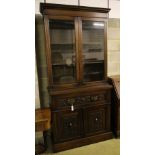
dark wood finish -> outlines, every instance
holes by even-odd
[[[85,132],[86,136],[94,135],[95,134],[104,133],[110,131],[110,124],[109,126],[110,118],[110,105],[98,105],[96,106],[91,106],[84,109],[84,117],[85,123],[84,121],[85,128]]]
[[[65,150],[74,148],[90,144],[95,143],[106,140],[111,139],[113,137],[112,132],[105,132],[107,133],[97,134],[92,136],[80,138],[75,140],[73,140],[66,142],[60,143],[56,143],[53,147],[53,151],[56,152],[63,151]]]
[[[107,58],[107,48],[106,25],[109,9],[101,8],[93,8],[77,6],[69,6],[63,5],[47,4],[41,3],[40,9],[42,14],[44,15],[46,47],[46,51],[48,70],[49,85],[48,88],[49,94],[51,97],[51,111],[53,115],[52,120],[52,136],[53,146],[54,152],[56,152],[100,141],[105,140],[112,138],[111,123],[111,95],[112,85],[108,84],[106,77],[107,73],[104,73],[103,80],[97,81],[84,82],[83,77],[83,42],[82,19],[86,20],[95,21],[101,21],[105,22],[103,38],[104,36],[104,66],[103,68],[104,72],[107,72]],[[51,52],[53,52],[50,46],[50,38],[49,29],[52,29],[49,26],[49,20],[53,19],[72,20],[74,23],[75,40],[76,70],[76,81],[71,83],[57,84],[52,81],[52,69]],[[65,27],[63,30],[67,28]],[[58,27],[61,28],[61,26]]]
[[[77,139],[75,138],[80,138],[82,133],[83,127],[83,125],[81,121],[82,119],[82,111],[80,110],[71,111],[70,108],[69,110],[59,111],[55,112],[54,115],[54,124],[53,124],[55,127],[53,132],[54,134],[54,141],[55,143],[59,142],[63,142],[68,140]]]
[[[60,16],[64,16],[62,15],[67,16],[69,14],[71,15],[69,16],[75,17],[79,16],[84,17],[93,17],[91,16],[98,18],[107,18],[107,14],[103,13],[88,12],[83,12],[81,11],[77,12],[73,11],[59,10],[53,10],[47,9],[44,11],[44,15],[52,15],[56,16],[54,15]]]
[[[52,9],[61,10],[67,10],[76,11],[76,12],[78,11],[83,12],[81,11],[90,12],[95,12],[104,13],[108,13],[110,10],[110,8],[102,8],[90,7],[80,6],[68,5],[54,4],[44,3],[40,3],[40,11],[43,15],[45,13],[43,12],[47,9],[52,10]]]
[[[63,88],[65,87],[55,88],[55,89],[51,87],[49,87],[49,94],[53,96],[58,95],[65,95],[75,93],[82,93],[82,94],[86,92],[96,91],[112,89],[112,86],[106,83],[100,82],[96,82],[92,83],[86,83],[88,84],[84,83],[80,85],[78,82],[74,87],[68,87],[66,86],[67,89]]]
[[[79,37],[78,44],[79,49],[78,47],[79,57],[79,61],[78,59],[79,63],[79,67],[80,81],[82,81],[83,77],[83,66],[82,53],[82,23],[80,19],[80,17],[78,17],[79,22],[78,33]]]
[[[48,68],[49,86],[55,87],[53,82],[52,75],[52,70],[51,63],[52,65],[51,54],[51,48],[50,44],[51,42],[49,34],[49,20],[54,19],[73,20],[75,24],[75,37],[76,43],[75,41],[76,47],[76,77],[77,83],[82,84],[83,82],[83,57],[83,52],[82,41],[83,43],[82,36],[82,20],[100,21],[104,21],[104,35],[103,33],[104,41],[104,69],[103,67],[104,73],[104,80],[108,79],[107,78],[107,34],[107,25],[106,27],[107,20],[107,16],[105,19],[101,16],[96,16],[95,13],[96,13],[95,10],[98,10],[99,13],[103,15],[103,14],[107,13],[107,9],[105,12],[105,9],[91,8],[88,9],[88,7],[84,8],[78,7],[78,9],[84,9],[86,13],[90,15],[89,17],[84,15],[85,16],[81,16],[82,12],[80,11],[73,11],[70,6],[61,5],[43,4],[41,2],[41,8],[44,8],[44,12],[47,8],[53,8],[49,11],[54,11],[54,13],[52,14],[48,13],[45,15],[44,16],[45,30],[46,48],[47,64]],[[60,86],[57,85],[56,87],[64,87],[65,88],[76,83],[73,82],[70,84],[64,84]],[[60,8],[60,10],[53,10],[56,8]],[[73,14],[76,13],[75,17],[73,17]],[[92,11],[91,13],[88,11]],[[81,17],[78,17],[76,16],[80,16]],[[72,10],[72,12],[69,11]],[[65,13],[63,12],[66,11]]]
[[[88,105],[92,105],[93,106],[97,104],[102,104],[106,105],[107,104],[111,104],[110,95],[111,97],[111,93],[110,89],[109,91],[105,90],[107,91],[100,91],[99,93],[99,91],[95,93],[93,92],[88,92],[82,93],[84,94],[79,93],[78,97],[77,94],[73,94],[57,96],[54,96],[53,99],[54,102],[52,106],[52,109],[56,110],[57,109],[62,109],[66,108],[65,109],[69,107],[69,109],[72,103],[75,107],[75,109],[76,109],[82,106],[83,108]]]
[[[113,85],[112,96],[112,120],[111,124],[112,122],[112,130],[116,137],[119,137],[120,135],[120,76],[118,75],[116,76],[112,76],[109,78],[109,82]]]
[[[79,31],[79,27],[78,20],[78,16],[75,20],[75,32],[76,46],[76,60],[75,58],[77,65],[76,64],[77,74],[77,81],[80,81],[80,74],[81,76],[80,71],[80,64],[78,60],[80,59],[79,56],[79,33],[78,35]]]
[[[49,76],[48,81],[49,86],[52,82],[53,84],[52,77],[52,68],[48,66],[51,66],[51,48],[50,43],[49,28],[49,20],[47,16],[44,16],[44,23],[45,37],[45,43],[46,41],[45,45],[46,49],[45,55],[46,53],[46,58],[47,64],[48,68],[47,66],[48,72],[48,78]]]

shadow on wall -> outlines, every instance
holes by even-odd
[[[43,16],[38,14],[36,14],[35,17],[35,45],[36,51],[37,67],[38,76],[39,88],[40,100],[40,104],[41,108],[48,107],[50,106],[50,99],[47,88],[48,86],[48,85],[47,68],[45,52],[45,46],[44,31]]]

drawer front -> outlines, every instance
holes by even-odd
[[[75,110],[74,112],[68,111],[64,111],[54,112],[54,121],[53,125],[54,133],[54,141],[56,142],[60,142],[73,139],[80,137],[81,137],[82,125],[82,112],[79,110]]]
[[[94,106],[86,108],[85,107],[84,114],[84,123],[85,131],[85,135],[91,135],[99,133],[101,133],[105,132],[110,131],[110,105],[104,105],[106,106],[100,105],[102,106]]]
[[[65,97],[67,96],[63,97],[59,96],[60,97],[54,97],[53,100],[53,104],[54,102],[53,106],[55,106],[52,108],[59,108],[70,107],[71,105],[78,106],[87,104],[91,104],[94,105],[96,103],[101,103],[106,104],[111,102],[111,91],[109,90],[104,91],[100,92],[87,95],[80,95]]]

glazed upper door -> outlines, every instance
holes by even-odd
[[[52,76],[51,76],[53,85],[54,84],[63,84],[72,83],[76,82],[77,78],[77,72],[76,55],[77,51],[76,46],[76,36],[77,38],[76,31],[76,21],[74,18],[60,19],[55,18],[53,19],[49,19],[49,35],[50,39],[51,57],[51,71]]]
[[[85,82],[99,81],[104,80],[105,74],[105,45],[106,47],[105,40],[105,22],[99,19],[89,19],[81,18],[81,45],[82,43],[81,49],[82,47],[81,52],[82,62],[81,64],[83,80]]]
[[[52,16],[45,18],[45,26],[46,36],[47,56],[48,67],[49,81],[50,85],[60,85],[73,84],[77,82],[81,83],[82,82],[88,82],[101,81],[105,79],[106,71],[106,24],[104,20],[100,18],[95,18],[73,17],[66,17]]]

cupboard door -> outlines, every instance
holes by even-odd
[[[72,112],[68,110],[64,111],[56,112],[54,114],[54,138],[55,142],[57,142],[69,140],[74,139],[80,137],[81,137],[82,125],[82,114],[81,110],[76,110],[73,112]]]
[[[106,132],[110,130],[110,105],[104,106],[100,105],[102,106],[95,106],[89,107],[84,110],[84,120],[85,134],[86,136],[95,134],[99,133],[103,133]]]
[[[83,19],[82,20],[82,56],[83,68],[83,81],[87,82],[96,81],[100,81],[104,79],[104,73],[105,75],[104,66],[105,64],[104,59],[105,47],[104,36],[105,30],[105,25],[104,21],[87,20]]]
[[[74,83],[76,80],[76,37],[75,22],[74,17],[71,21],[71,19],[49,19],[49,32],[50,38],[51,58],[52,76],[52,80],[53,84],[59,84]]]

